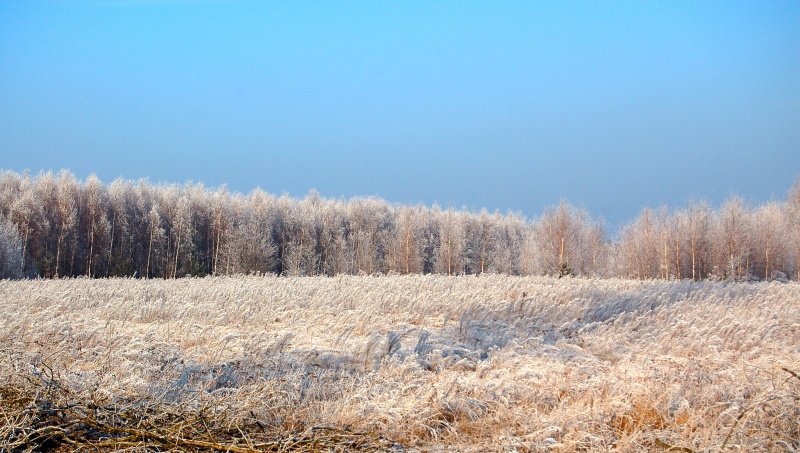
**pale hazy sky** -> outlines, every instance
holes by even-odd
[[[94,172],[107,183],[118,177],[169,182],[200,181],[211,187],[226,183],[231,190],[247,192],[258,186],[270,192],[302,196],[314,187],[325,197],[377,195],[393,202],[522,211],[529,219],[563,198],[607,219],[612,228],[634,217],[644,206],[682,206],[689,198],[704,198],[716,205],[733,192],[754,203],[783,198],[800,168],[800,1],[495,2],[445,1],[360,2],[164,1],[0,1],[0,168],[18,171],[68,168],[82,179]]]

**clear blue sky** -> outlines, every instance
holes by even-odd
[[[611,229],[632,218],[645,206],[683,206],[689,198],[704,197],[716,205],[733,192],[755,203],[783,198],[800,168],[800,1],[532,2],[409,1],[395,2],[127,1],[95,0],[82,2],[0,1],[0,168],[34,172],[67,168],[83,179],[93,172],[108,183],[117,177],[179,183],[191,180],[247,193],[255,187],[301,197],[314,187],[325,197],[377,195],[393,202],[522,211],[529,219],[563,198],[607,219]]]

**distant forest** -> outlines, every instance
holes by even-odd
[[[642,279],[800,279],[800,179],[796,180],[786,199],[752,207],[736,196],[729,199],[719,208],[697,201],[682,209],[645,209],[610,240],[602,224],[584,210],[564,202],[545,210],[541,216],[529,221],[519,214],[393,204],[378,198],[326,199],[313,192],[302,199],[273,195],[257,189],[246,195],[228,192],[226,188],[208,189],[201,184],[171,185],[119,179],[107,185],[93,175],[83,182],[67,171],[42,173],[34,177],[9,171],[0,174],[0,278],[111,277],[160,278],[254,273],[288,275],[387,274],[433,273],[451,275],[493,273],[528,275],[611,277]]]

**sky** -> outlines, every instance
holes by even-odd
[[[391,202],[520,212],[530,219],[563,200],[584,208],[614,229],[633,219],[645,207],[684,207],[689,200],[704,199],[717,206],[734,193],[755,204],[783,198],[800,170],[800,1],[579,1],[335,1],[325,2],[88,0],[84,1],[0,1],[0,169],[32,172],[68,169],[82,179],[93,173],[107,183],[119,177],[181,184],[189,180],[248,194],[254,188],[301,197],[314,188],[324,197],[379,196]]]

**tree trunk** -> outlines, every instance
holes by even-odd
[[[215,247],[214,257],[213,272],[212,270],[213,275],[217,275],[217,269],[218,257],[220,246],[221,236],[222,232],[221,223],[222,210],[220,209],[218,216],[217,223],[217,235]]]
[[[62,241],[62,234],[60,231],[57,240],[57,249],[55,261],[55,277],[58,278],[59,276],[59,265],[60,253]]]
[[[113,249],[115,229],[116,223],[116,218],[117,212],[116,214],[116,210],[112,218],[111,230],[109,250],[108,259],[108,263],[106,271],[106,277],[108,277],[111,266],[112,260]]]
[[[174,263],[172,277],[174,280],[177,276],[177,270],[179,254],[181,242],[182,222],[179,225],[176,238],[176,247]]]
[[[89,243],[89,248],[87,260],[87,266],[86,275],[91,278],[92,259],[93,251],[94,224],[94,220],[90,220],[90,224],[89,229],[87,233],[87,239]]]
[[[152,249],[154,232],[151,224],[148,251],[146,267],[145,278],[148,279],[150,278],[150,266]]]

